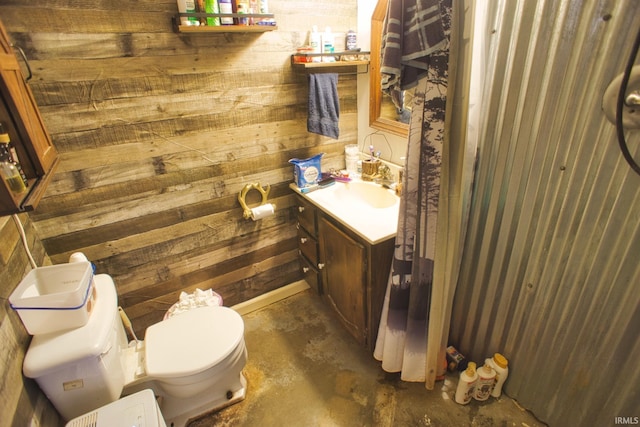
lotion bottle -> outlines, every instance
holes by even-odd
[[[310,34],[309,38],[309,42],[311,49],[311,53],[318,54],[322,53],[322,42],[320,34],[318,31],[318,27],[314,25]],[[312,57],[312,62],[321,62],[321,57],[317,56]]]
[[[330,54],[334,53],[334,45],[335,41],[333,33],[331,32],[331,28],[327,26],[324,33],[322,43],[323,48],[322,51],[323,54]],[[335,62],[335,57],[331,56],[322,56],[323,62]]]
[[[491,396],[498,398],[501,394],[502,387],[508,375],[508,361],[503,355],[499,353],[495,353],[493,357],[485,359],[485,364],[487,364],[495,370],[496,374],[494,387],[491,393]]]
[[[469,403],[475,392],[475,388],[478,380],[478,375],[476,371],[476,366],[475,362],[469,362],[466,370],[461,372],[455,394],[455,401],[460,404],[464,405]]]
[[[478,381],[476,385],[474,396],[475,400],[482,401],[487,400],[491,393],[494,385],[496,373],[494,369],[490,365],[486,364],[478,370]]]

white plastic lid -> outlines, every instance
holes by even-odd
[[[166,378],[192,375],[214,366],[232,353],[242,340],[244,332],[244,324],[240,315],[229,307],[213,306],[206,306],[193,309],[150,326],[145,332],[145,367],[148,376],[159,378]]]

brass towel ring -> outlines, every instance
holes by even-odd
[[[262,197],[261,201],[260,206],[267,204],[268,195],[270,191],[270,184],[267,185],[266,189],[262,187],[259,183],[252,183],[244,186],[241,192],[239,193],[238,198],[240,204],[243,209],[243,217],[246,219],[250,219],[252,215],[251,214],[251,209],[247,207],[246,200],[246,196],[249,191],[253,189],[257,190],[261,193]]]

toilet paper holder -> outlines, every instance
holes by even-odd
[[[261,202],[259,206],[267,204],[267,201],[270,190],[270,186],[268,183],[265,190],[260,183],[252,183],[244,186],[244,187],[238,195],[238,199],[240,204],[243,209],[243,216],[246,220],[252,218],[252,213],[251,209],[247,206],[246,199],[246,195],[250,190],[254,189],[260,192],[262,196]],[[273,205],[273,206],[275,210],[275,205]]]

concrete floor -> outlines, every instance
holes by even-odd
[[[458,375],[450,375],[429,392],[422,383],[401,382],[396,375],[385,373],[370,352],[356,344],[334,317],[327,307],[313,291],[307,290],[244,316],[248,362],[244,371],[248,383],[246,400],[190,423],[190,427],[221,426],[302,426],[306,427],[323,426],[507,426],[534,427],[545,426],[513,400],[505,396],[483,402],[473,401],[464,407],[453,401]]]

